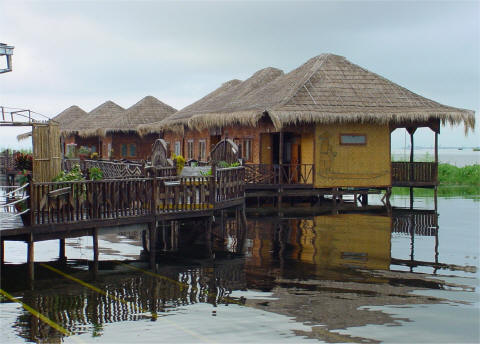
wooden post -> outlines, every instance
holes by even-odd
[[[28,235],[27,246],[28,246],[27,253],[28,276],[29,280],[32,281],[34,280],[34,242],[33,233],[29,233]]]
[[[65,238],[63,238],[59,240],[59,259],[63,261],[67,260],[66,259],[65,244]]]
[[[438,131],[435,131],[435,148],[434,146],[435,152],[434,151],[435,160],[435,178],[434,182],[437,183],[438,181]],[[435,188],[436,190],[436,187]]]
[[[93,272],[95,276],[98,273],[99,257],[98,235],[98,228],[94,228],[92,231],[93,247]]]
[[[210,202],[213,207],[214,208],[215,208],[216,198],[216,162],[212,162],[212,168],[211,166],[212,175],[210,181],[209,191],[210,193]]]
[[[3,265],[4,263],[4,240],[2,239],[0,239],[0,265]]]
[[[156,227],[154,222],[152,222],[148,224],[149,234],[149,243],[150,263],[150,267],[155,273],[156,269]]]

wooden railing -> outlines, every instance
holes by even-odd
[[[32,225],[45,224],[52,224],[146,216],[154,216],[166,213],[204,210],[222,206],[222,203],[242,199],[244,195],[244,167],[221,169],[216,170],[216,179],[212,176],[190,177],[167,177],[145,178],[111,179],[96,181],[83,181],[36,183],[31,184],[29,191],[30,199],[28,206],[30,210],[30,220]]]
[[[144,174],[143,164],[131,163],[119,162],[96,160],[67,159],[66,158],[63,162],[63,166],[64,170],[68,171],[72,169],[75,164],[79,164],[82,171],[86,172],[89,168],[95,167],[101,169],[103,173],[103,178],[108,179],[128,178],[135,177],[142,177]]]
[[[314,164],[248,164],[245,167],[245,184],[313,184],[314,172]]]
[[[395,186],[436,185],[438,182],[437,176],[438,174],[438,164],[434,162],[392,162],[392,185]]]
[[[235,167],[233,168],[225,168],[216,170],[216,182],[215,186],[216,190],[216,197],[215,202],[221,202],[240,198],[244,198],[245,174],[245,167]]]

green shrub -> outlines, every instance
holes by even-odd
[[[100,168],[96,167],[91,167],[89,170],[89,174],[90,180],[102,180],[103,178],[103,172]]]
[[[75,181],[79,181],[84,180],[84,178],[79,164],[75,164],[69,172],[61,171],[59,175],[58,175],[52,180],[55,182]]]
[[[447,164],[439,164],[438,169],[438,177],[440,184],[451,185],[480,185],[480,165],[478,164],[459,167],[453,165]]]

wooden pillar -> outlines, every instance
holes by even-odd
[[[435,131],[435,142],[434,147],[435,151],[434,153],[435,159],[435,163],[439,164],[438,163],[438,133],[439,132]]]
[[[29,235],[28,233],[27,248],[27,257],[28,273],[28,277],[30,281],[34,281],[34,240],[33,235],[31,232]]]
[[[149,234],[149,244],[150,264],[150,268],[154,271],[156,271],[156,229],[155,222],[152,222],[148,224]]]
[[[65,239],[63,238],[59,240],[59,259],[63,261],[66,260],[65,243]]]
[[[2,239],[0,239],[0,264],[3,265],[4,263],[4,240]]]
[[[95,276],[98,272],[99,258],[99,254],[98,235],[98,228],[94,228],[92,231],[93,247],[93,272]]]

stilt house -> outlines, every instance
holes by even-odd
[[[203,98],[179,111],[165,120],[139,128],[144,135],[164,131],[164,139],[170,143],[173,153],[184,155],[188,159],[207,160],[211,147],[223,138],[232,139],[238,144],[247,167],[247,180],[256,190],[262,187],[269,188],[326,189],[339,188],[388,188],[394,185],[421,186],[435,186],[437,182],[438,138],[441,123],[464,124],[467,131],[473,128],[475,123],[473,111],[446,106],[418,95],[337,55],[323,54],[311,59],[299,67],[286,74],[277,68],[266,68],[258,71],[245,81],[231,80]],[[397,128],[406,128],[410,134],[413,149],[413,134],[418,127],[427,127],[435,132],[435,163],[413,163],[413,150],[410,163],[391,163],[390,147],[391,132]]]
[[[97,152],[102,159],[114,159],[145,160],[150,156],[153,142],[160,136],[156,132],[142,137],[137,133],[137,127],[141,124],[146,124],[159,121],[176,112],[176,109],[166,104],[151,96],[147,96],[126,110],[111,101],[106,102],[94,109],[87,115],[74,122],[64,134],[68,137],[65,142],[70,145],[75,144],[77,148],[84,146],[88,148],[91,152]]]

